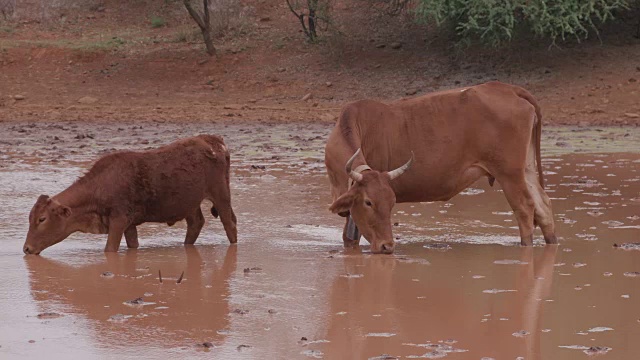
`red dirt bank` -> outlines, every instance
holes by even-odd
[[[217,40],[220,57],[208,59],[201,43],[176,41],[176,34],[196,28],[178,8],[169,13],[168,27],[155,29],[115,1],[106,1],[105,11],[81,13],[71,25],[55,26],[26,21],[9,23],[10,31],[0,31],[0,121],[110,120],[207,121],[229,118],[272,121],[333,121],[343,103],[365,97],[388,101],[413,94],[469,85],[495,79],[524,86],[538,98],[547,124],[612,125],[640,125],[640,41],[623,31],[603,35],[604,46],[594,40],[578,46],[547,50],[544,44],[517,44],[501,53],[471,50],[455,58],[446,41],[433,32],[398,19],[367,16],[350,11],[350,6],[338,3],[335,10],[343,35],[332,35],[326,43],[307,45],[298,31],[296,22],[279,1],[268,0],[256,5],[250,18],[251,32]],[[151,4],[143,9],[152,14],[165,10]],[[393,41],[401,44],[400,49],[391,49]],[[311,99],[301,100],[309,92]]]

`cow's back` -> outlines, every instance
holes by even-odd
[[[221,138],[217,136],[207,135],[202,135],[195,137],[181,140],[160,148],[140,153],[137,160],[137,175],[135,182],[139,192],[144,196],[137,201],[145,206],[140,210],[144,215],[144,221],[177,221],[184,218],[184,212],[199,206],[203,199],[210,198],[212,186],[228,186],[228,152]]]
[[[87,173],[63,193],[77,193],[90,194],[91,200],[100,213],[107,214],[119,209],[132,215],[134,223],[151,222],[174,222],[182,219],[200,205],[203,199],[210,199],[216,186],[223,186],[228,192],[229,180],[229,154],[221,137],[213,135],[202,135],[185,139],[154,149],[140,152],[126,151],[109,154],[100,158]]]
[[[522,147],[525,154],[535,114],[534,106],[516,94],[519,88],[496,82],[471,87],[437,92],[414,98],[401,100],[388,104],[370,100],[360,101],[348,105],[349,116],[341,118],[336,127],[350,127],[357,135],[367,163],[374,170],[385,171],[394,169],[405,163],[414,152],[415,159],[410,171],[392,183],[399,202],[405,201],[405,197],[422,201],[446,199],[455,185],[452,180],[460,176],[461,171],[476,163],[488,162],[499,151]],[[332,137],[341,137],[335,129]],[[406,194],[407,189],[411,189],[411,194]]]

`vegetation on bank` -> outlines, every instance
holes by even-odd
[[[546,39],[551,45],[569,41],[578,42],[590,36],[598,36],[600,28],[605,24],[632,20],[638,23],[636,37],[640,37],[640,0],[348,0],[344,5],[352,11],[372,12],[376,10],[385,16],[402,16],[402,21],[426,25],[425,30],[437,28],[452,35],[452,43],[464,46],[479,44],[492,47],[499,47],[519,38],[533,37]],[[243,35],[249,32],[255,4],[236,0],[163,0],[162,5],[155,4],[146,25],[156,29],[167,27],[169,18],[182,17],[184,23],[190,17],[201,32],[201,39],[205,41],[207,52],[211,55],[216,54],[215,45],[216,39],[230,34]],[[6,24],[18,21],[20,17],[29,16],[43,22],[48,19],[62,23],[73,21],[82,11],[105,12],[106,0],[74,0],[42,1],[34,8],[20,9],[21,3],[14,0],[0,0],[0,29],[6,34],[14,30]],[[317,43],[332,36],[331,28],[341,28],[340,17],[335,16],[335,0],[282,0],[280,10],[286,13],[302,35],[292,34],[292,36],[302,36],[310,43]],[[151,8],[151,4],[142,2],[137,5],[137,9]],[[401,36],[402,28],[398,28],[398,35]],[[113,4],[109,6],[126,6]]]

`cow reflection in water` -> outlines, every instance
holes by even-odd
[[[438,349],[434,347],[417,347],[409,344],[450,344],[455,349],[468,350],[463,354],[448,354],[455,358],[479,359],[485,357],[512,359],[521,356],[527,359],[543,359],[541,345],[543,308],[545,301],[550,295],[557,245],[543,248],[523,248],[517,250],[526,265],[489,265],[495,257],[487,256],[464,257],[465,265],[454,267],[441,263],[446,269],[398,259],[376,256],[346,255],[343,260],[346,274],[362,274],[363,278],[342,275],[335,278],[331,292],[330,320],[326,337],[329,341],[322,350],[328,359],[364,359],[385,354],[396,356],[422,355]],[[501,294],[489,294],[482,291],[493,288],[517,290]],[[483,279],[472,279],[475,270],[488,276]],[[459,248],[445,253],[449,260],[455,251],[466,251]],[[512,335],[522,330],[530,334],[520,337]]]
[[[131,251],[124,255],[113,253],[104,254],[106,261],[102,260],[102,253],[95,262],[87,265],[73,266],[41,257],[24,257],[30,276],[30,285],[34,299],[40,302],[40,311],[51,311],[62,307],[66,313],[72,313],[88,319],[89,332],[104,346],[110,347],[117,346],[150,347],[157,348],[159,344],[167,348],[192,345],[206,341],[218,343],[225,339],[218,331],[229,327],[229,278],[236,269],[237,247],[220,248],[187,246],[178,248],[154,248],[142,251]],[[150,302],[156,304],[128,305],[123,303],[140,297],[145,303]],[[184,270],[184,280],[178,285],[176,280]],[[163,284],[159,283],[158,269],[162,270]]]

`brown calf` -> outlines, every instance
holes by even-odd
[[[230,243],[237,243],[236,217],[231,206],[231,197],[229,184],[230,156],[222,138],[214,135],[201,135],[175,142],[157,149],[141,152],[119,152],[107,155],[99,159],[86,174],[64,191],[52,197],[43,194],[38,198],[29,215],[29,228],[23,251],[27,254],[39,254],[42,250],[63,240],[76,231],[108,235],[105,251],[116,252],[124,235],[129,248],[138,248],[137,225],[147,222],[155,222],[172,224],[186,218],[188,228],[184,244],[194,244],[205,222],[200,206],[203,199],[213,202],[211,212],[214,217],[220,217]]]

